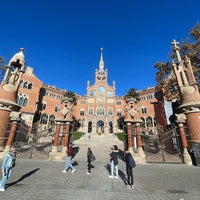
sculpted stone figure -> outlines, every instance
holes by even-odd
[[[60,111],[62,114],[64,119],[71,119],[72,117],[72,109],[73,105],[70,100],[71,99],[65,99],[62,104],[63,104],[62,109],[61,107]]]

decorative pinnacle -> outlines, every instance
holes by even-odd
[[[174,39],[171,43],[174,50],[179,50],[178,44],[180,43],[175,41],[177,40]]]
[[[26,50],[24,48],[20,48],[20,51],[24,52]]]
[[[177,60],[180,64],[182,61],[179,51],[179,45],[178,47],[179,42],[176,42],[175,38],[171,43],[173,48],[173,50],[176,54],[177,58]]]

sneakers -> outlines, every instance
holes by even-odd
[[[109,178],[113,179],[113,176],[111,175],[110,174]]]
[[[88,172],[87,171],[87,175],[90,175],[92,173]]]
[[[74,169],[70,172],[73,173],[77,170],[75,169]]]
[[[5,190],[5,188],[0,188],[0,191],[4,192]]]
[[[131,185],[131,188],[134,188],[134,185]]]
[[[66,173],[66,170],[61,171],[64,173]]]
[[[130,189],[131,189],[131,185],[127,185],[127,188]]]
[[[115,176],[115,179],[118,179],[118,176]]]

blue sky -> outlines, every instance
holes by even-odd
[[[95,69],[98,68],[100,56],[100,48],[103,48],[104,65],[108,72],[108,83],[112,86],[112,81],[116,81],[116,94],[120,96],[126,94],[129,89],[134,87],[139,90],[145,89],[156,84],[155,79],[155,75],[156,71],[153,67],[157,61],[168,61],[168,55],[171,48],[170,43],[174,39],[180,42],[186,39],[189,35],[189,31],[196,23],[200,22],[200,16],[199,12],[200,4],[200,0],[94,0],[19,0],[7,0],[1,2],[1,7],[0,16],[1,21],[0,44],[0,56],[3,56],[7,64],[14,53],[18,52],[21,47],[25,48],[26,65],[34,68],[35,75],[46,84],[54,85],[58,88],[75,92],[81,95],[85,95],[88,80],[94,85]]]

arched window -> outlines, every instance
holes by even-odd
[[[96,111],[97,116],[104,116],[105,111],[104,113],[104,108],[100,106],[101,107],[97,108],[97,113]]]
[[[55,123],[55,116],[54,115],[50,115],[49,119],[49,123],[52,127]]]
[[[142,114],[146,114],[147,112],[147,108],[144,106],[141,107]]]
[[[99,86],[97,90],[99,94],[100,93],[105,93],[105,88],[103,86]]]
[[[41,110],[45,110],[46,108],[47,103],[44,101],[41,103]]]
[[[41,119],[40,123],[43,124],[47,124],[48,118],[47,114],[43,114],[41,117]]]
[[[119,108],[117,111],[117,116],[121,116],[121,110]]]
[[[147,127],[152,127],[153,125],[152,118],[150,117],[149,116],[146,120]]]
[[[20,88],[21,86],[22,88],[24,83],[22,79],[19,84]]]
[[[31,83],[28,84],[28,89],[30,89],[31,90],[33,86],[33,84]]]
[[[113,108],[108,108],[108,116],[112,116],[113,114]]]
[[[28,82],[27,81],[25,82],[24,83],[23,87],[26,88],[28,88]]]
[[[142,123],[141,124],[142,127],[145,127],[145,119],[143,118],[141,118]]]
[[[82,109],[84,108],[80,109],[80,116],[84,116],[84,109]]]
[[[88,111],[88,115],[91,116],[94,114],[94,110],[91,106]]]
[[[54,109],[56,113],[58,111],[59,107],[57,104]]]
[[[93,90],[91,91],[90,92],[90,97],[94,97],[95,92]]]
[[[23,106],[23,107],[27,106],[28,102],[28,96],[25,94],[18,94],[17,99],[17,103],[19,106]]]

